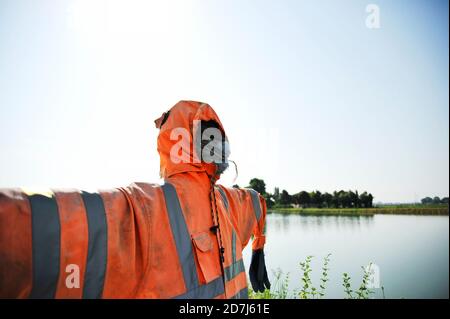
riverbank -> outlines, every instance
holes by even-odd
[[[408,205],[403,206],[400,205],[396,206],[388,206],[369,208],[276,208],[268,209],[268,213],[286,214],[309,215],[354,216],[371,216],[377,214],[411,215],[449,215],[449,211],[448,206],[433,206],[431,207],[423,205],[416,205],[418,206]]]

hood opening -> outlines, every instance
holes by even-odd
[[[179,173],[190,172],[205,172],[216,180],[218,180],[221,174],[228,166],[229,146],[227,137],[221,121],[211,106],[205,103],[193,101],[181,101],[176,104],[168,111],[163,113],[161,117],[155,120],[155,126],[160,129],[157,142],[157,146],[160,157],[160,177],[166,178]],[[212,159],[207,156],[209,151],[216,154]],[[213,131],[214,138],[209,139],[209,133]],[[208,138],[204,140],[201,139],[207,135]],[[216,155],[220,154],[220,159]]]

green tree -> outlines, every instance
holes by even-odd
[[[332,207],[333,203],[333,197],[330,193],[326,192],[322,195],[322,200],[324,205],[329,208],[330,207]]]
[[[292,203],[292,199],[290,194],[285,190],[284,189],[281,193],[280,198],[280,204],[283,205],[289,205]]]
[[[279,204],[280,202],[280,192],[279,187],[275,187],[274,190],[273,199],[275,203],[275,204]]]
[[[422,204],[427,205],[432,203],[433,201],[434,200],[430,197],[426,197],[422,199],[421,200]]]
[[[339,208],[340,206],[338,193],[335,191],[334,191],[332,196],[332,200],[331,203],[334,208]]]
[[[366,207],[367,209],[368,201],[368,194],[366,191],[362,193],[359,196],[359,200],[361,204],[362,207]]]
[[[358,190],[355,190],[355,196],[354,203],[355,207],[359,208],[361,205],[359,198],[359,194]]]
[[[336,193],[336,197],[337,207],[339,207],[346,208],[351,207],[351,199],[348,192],[344,191],[345,190],[340,190],[340,191]]]
[[[305,191],[301,191],[301,192],[297,194],[297,204],[303,207],[308,207],[309,204],[310,206],[311,200],[309,193]]]
[[[366,208],[368,208],[372,207],[373,203],[373,198],[372,194],[368,194],[366,191],[359,195],[359,199],[360,205]]]
[[[370,192],[368,195],[368,208],[372,208],[373,206],[373,200],[374,198],[372,194]]]
[[[435,204],[440,204],[441,203],[441,199],[440,198],[436,196],[435,198],[434,196],[432,203]]]
[[[321,192],[316,190],[310,193],[311,200],[311,204],[316,207],[319,207],[319,209],[322,205],[322,196]]]
[[[449,202],[449,197],[445,197],[441,199],[441,203],[443,204],[447,204],[448,206]]]
[[[359,200],[358,191],[354,192],[350,190],[348,193],[350,207],[359,207]]]
[[[249,184],[249,188],[251,188],[263,195],[266,193],[266,186],[264,180],[256,178],[252,178],[254,179],[251,179]]]
[[[275,202],[273,198],[273,195],[269,193],[267,193],[262,196],[265,198],[267,207],[268,208],[270,209],[271,208],[275,205]]]

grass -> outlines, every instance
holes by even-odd
[[[268,213],[290,214],[305,215],[331,215],[354,216],[372,216],[375,214],[387,214],[410,215],[449,215],[448,205],[385,205],[380,207],[368,208],[279,208],[269,209]]]
[[[416,204],[412,203],[414,204],[377,204],[376,207],[383,208],[448,208],[448,204],[443,204],[445,203],[439,204]]]

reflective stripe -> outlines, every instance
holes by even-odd
[[[104,284],[107,260],[107,223],[105,210],[103,201],[100,195],[96,193],[81,192],[81,196],[85,206],[88,224],[88,252],[83,291],[83,297],[88,299],[101,298],[102,296]]]
[[[32,218],[32,266],[33,270],[32,289],[30,294],[30,298],[54,298],[56,293],[60,267],[60,235],[61,229],[57,204],[55,196],[48,197],[40,194],[33,194],[28,197],[30,203]]]
[[[226,281],[230,281],[238,275],[239,273],[244,272],[245,272],[245,269],[244,264],[242,259],[240,259],[240,260],[232,264],[224,269]]]
[[[224,191],[221,187],[217,187],[221,195],[222,199],[224,203],[228,214],[229,214],[228,208],[229,210],[229,204],[228,200]]]
[[[236,261],[236,233],[233,227],[232,232],[232,263],[235,263]],[[226,209],[228,216],[230,216],[229,207],[229,203],[225,193],[221,187],[217,187],[220,193]]]
[[[199,286],[199,284],[191,240],[177,194],[175,188],[170,183],[165,183],[162,187],[165,199],[168,215],[180,262],[182,269],[187,292],[174,298],[181,299],[195,298],[204,299],[217,297],[225,292],[224,282],[221,276],[206,284]],[[230,281],[240,273],[245,271],[243,260],[241,259],[224,269],[225,277],[226,281]],[[219,190],[228,210],[228,203],[224,192]],[[232,257],[235,259],[235,249]],[[233,229],[234,239],[236,235]]]
[[[166,183],[162,186],[165,199],[167,211],[172,232],[175,242],[186,288],[188,294],[199,286],[199,282],[193,253],[191,240],[178,198],[176,191],[173,185]]]
[[[237,294],[230,298],[233,299],[248,299],[248,288],[246,287],[244,288],[237,293]]]
[[[198,287],[179,296],[175,297],[175,299],[207,299],[216,297],[224,293],[225,289],[224,288],[224,282],[221,276],[204,285],[198,286]]]
[[[260,204],[259,197],[258,193],[254,190],[252,189],[248,189],[251,195],[252,199],[253,206],[256,218],[258,222],[259,222],[261,215],[261,208]]]

